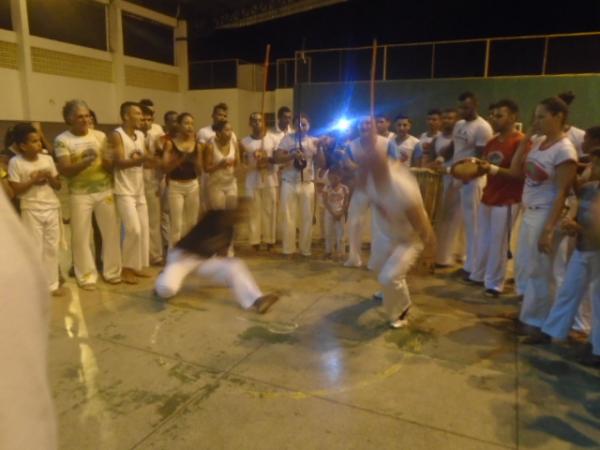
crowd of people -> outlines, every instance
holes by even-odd
[[[275,254],[278,241],[282,255],[312,258],[315,230],[324,242],[324,255],[349,267],[361,267],[365,223],[370,209],[370,257],[366,267],[378,273],[383,303],[393,329],[406,325],[411,302],[406,277],[419,256],[441,270],[463,264],[456,274],[467,284],[493,299],[507,294],[507,281],[513,281],[515,294],[522,299],[519,320],[526,344],[545,344],[566,339],[572,329],[590,336],[591,347],[581,362],[600,367],[600,240],[598,234],[598,200],[600,193],[600,125],[582,130],[569,123],[569,107],[575,96],[569,92],[540,100],[526,129],[522,131],[517,102],[505,98],[491,105],[485,118],[479,114],[477,97],[469,91],[459,95],[457,106],[427,111],[427,130],[418,137],[411,135],[412,119],[406,115],[358,118],[348,131],[327,131],[321,136],[312,136],[310,118],[285,106],[278,109],[274,126],[269,130],[261,113],[250,114],[247,135],[239,140],[228,120],[228,105],[221,103],[213,107],[212,123],[198,130],[192,113],[165,112],[163,127],[155,123],[154,105],[149,99],[121,104],[121,125],[107,135],[98,130],[94,113],[83,100],[71,100],[62,107],[66,130],[48,144],[38,123],[18,123],[7,133],[0,169],[3,187],[17,209],[42,260],[49,291],[58,297],[63,293],[59,259],[64,224],[70,224],[69,252],[72,256],[72,275],[81,289],[95,290],[100,274],[106,284],[133,283],[153,275],[148,267],[166,265],[156,284],[156,294],[166,298],[176,294],[185,276],[194,271],[231,286],[242,306],[264,312],[277,300],[259,291],[245,265],[234,257],[235,227],[213,211],[238,211],[247,204],[248,243],[254,251]],[[230,236],[222,252],[191,257],[192,239],[211,232],[211,227],[226,227]],[[427,183],[438,183],[442,193],[432,210],[421,198]],[[471,177],[459,177],[457,167],[468,162],[475,170]],[[507,266],[514,252],[514,279],[507,280]],[[511,238],[520,222],[518,239]]]

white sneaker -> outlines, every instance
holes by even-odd
[[[383,301],[383,297],[384,298],[383,292],[379,291],[372,295],[373,300],[378,301]]]
[[[343,265],[345,266],[343,267],[354,267],[358,268],[362,267],[362,261],[358,260],[352,260],[348,259]]]
[[[389,326],[393,329],[399,329],[407,326],[408,324],[408,320],[406,319],[397,319],[397,320],[390,322]]]

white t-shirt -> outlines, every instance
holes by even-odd
[[[396,139],[395,143],[397,150],[397,160],[409,166],[413,165],[412,164],[412,160],[416,145],[419,143],[419,139],[412,135],[408,135],[403,141],[399,143]]]
[[[452,137],[445,136],[444,134],[440,133],[435,139],[434,144],[433,142],[434,148],[434,153],[436,158],[443,155],[440,154],[449,147],[452,143]],[[452,166],[452,160],[445,161],[445,166]]]
[[[422,198],[417,181],[406,165],[393,161],[389,161],[389,170],[391,183],[387,190],[383,192],[376,190],[371,172],[367,175],[366,192],[373,206],[373,210],[377,217],[378,230],[387,238],[396,241],[409,242],[415,239],[415,231],[406,216],[406,212],[409,208],[422,203]]]
[[[20,154],[10,159],[8,167],[9,181],[20,183],[29,181],[33,172],[46,171],[50,173],[52,177],[56,177],[58,173],[53,160],[49,155],[39,154],[37,160],[33,161],[29,161]],[[18,195],[21,209],[38,210],[43,210],[56,209],[60,208],[60,203],[53,188],[47,183],[40,185],[34,185],[26,191]]]
[[[70,163],[75,164],[81,161],[85,156],[87,152],[95,151],[96,157],[94,162],[76,175],[67,177],[70,193],[78,195],[102,192],[112,189],[112,175],[102,167],[102,158],[105,157],[111,158],[107,151],[106,140],[106,136],[102,131],[90,129],[86,135],[82,136],[74,135],[70,131],[66,131],[57,136],[54,143],[54,151],[57,158],[69,157]]]
[[[236,159],[236,148],[233,139],[230,140],[229,145],[229,151],[227,155],[222,154],[217,144],[213,138],[210,142],[213,153],[213,164],[216,164],[222,160],[226,160],[230,163],[227,167],[218,169],[208,175],[207,185],[216,188],[226,189],[236,185],[235,170],[233,163]]]
[[[216,132],[213,130],[212,126],[207,126],[200,129],[197,133],[196,137],[199,144],[205,144],[211,141],[216,136]],[[237,142],[237,136],[233,132],[231,137],[232,142]]]
[[[276,127],[272,129],[267,133],[272,137],[277,148],[285,136],[286,136],[293,132],[293,130],[289,125],[286,130],[282,130],[277,127]]]
[[[534,139],[532,143],[532,148],[527,157],[525,165],[525,181],[522,199],[523,204],[528,207],[550,207],[557,195],[556,174],[556,167],[561,164],[567,161],[577,161],[577,153],[571,141],[566,137],[544,150],[539,149],[540,145],[544,142],[545,136],[539,136]]]
[[[476,147],[484,147],[493,136],[493,132],[490,124],[479,115],[477,118],[471,121],[461,120],[456,123],[453,132],[454,150],[453,163],[467,158],[475,156]]]
[[[125,169],[114,168],[114,193],[118,195],[144,195],[144,178],[142,165],[130,167]],[[144,148],[145,142],[143,133],[139,130],[135,130],[135,140],[130,137],[120,126],[116,130],[121,137],[123,146],[123,155],[124,159],[132,159],[133,154],[137,153],[142,155],[146,152]]]
[[[582,146],[585,134],[585,131],[581,129],[574,126],[570,126],[570,127],[566,132],[566,136],[571,142],[575,148],[579,157],[583,156],[583,151]]]
[[[262,169],[257,168],[256,152],[262,148],[267,157],[271,158],[276,148],[275,142],[273,136],[268,133],[261,139],[255,139],[250,136],[245,137],[241,142],[245,152],[246,161],[250,168],[246,176],[246,192],[253,193],[256,189],[260,189],[266,187],[273,187],[278,185],[277,172],[277,166],[269,163],[267,167]]]
[[[307,164],[302,173],[303,173],[302,178],[300,171],[294,167],[294,159],[283,165],[282,180],[291,183],[299,183],[303,180],[305,182],[312,182],[314,179],[314,157],[317,153],[317,139],[307,135],[302,138],[302,151]],[[295,132],[284,137],[278,147],[281,150],[288,152],[294,149],[298,148],[297,134]]]

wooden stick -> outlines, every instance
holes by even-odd
[[[263,89],[261,103],[261,115],[263,122],[263,133],[266,132],[266,121],[264,116],[265,110],[265,102],[266,92],[268,88],[268,71],[269,67],[270,53],[271,45],[267,43],[266,49],[264,65],[263,82]]]
[[[377,50],[377,40],[375,39],[373,40],[372,53],[371,78],[370,81],[370,110],[371,120],[374,121],[375,119],[375,80],[376,72]]]

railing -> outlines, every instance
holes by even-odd
[[[381,45],[377,47],[376,79],[380,81],[410,79],[518,77],[528,76],[600,73],[600,32],[490,38]],[[370,77],[372,47],[361,47],[295,51],[294,84],[301,83],[359,81],[368,81]]]

